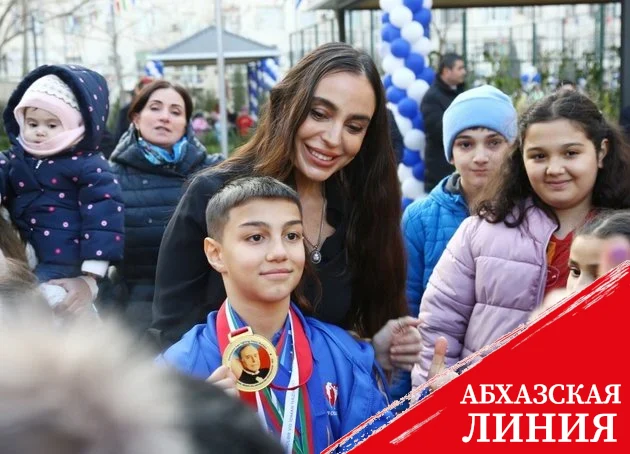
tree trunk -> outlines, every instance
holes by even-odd
[[[24,77],[29,72],[28,57],[28,33],[26,32],[28,27],[28,4],[27,0],[21,0],[22,12],[22,35],[23,41],[22,64],[22,76]]]
[[[112,21],[111,20],[112,25],[112,56],[116,80],[116,84],[119,92],[118,95],[119,102],[122,102],[122,98],[124,93],[124,87],[123,74],[122,67],[118,50],[118,31],[116,25],[116,14],[112,9],[111,15]]]

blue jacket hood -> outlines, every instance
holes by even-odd
[[[6,131],[12,144],[16,145],[19,134],[19,127],[13,112],[28,88],[36,80],[46,75],[53,74],[57,76],[70,87],[77,99],[85,126],[85,137],[77,144],[77,148],[85,150],[98,150],[105,129],[109,111],[109,93],[106,80],[99,73],[77,65],[44,65],[35,69],[24,78],[13,92],[3,113],[3,118]]]

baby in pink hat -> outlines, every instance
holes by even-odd
[[[122,260],[124,235],[124,217],[122,197],[118,183],[99,148],[105,128],[109,107],[107,83],[101,75],[86,68],[74,65],[43,65],[27,75],[11,96],[4,113],[5,128],[11,142],[10,151],[0,155],[0,191],[2,202],[9,210],[12,221],[17,227],[23,240],[33,245],[37,258],[37,264],[33,270],[41,283],[56,295],[48,300],[72,312],[90,306],[98,294],[98,281],[106,276],[109,263]]]

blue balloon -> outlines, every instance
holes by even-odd
[[[405,59],[410,53],[411,47],[410,43],[403,38],[398,38],[391,42],[391,48],[390,46],[391,53],[396,57]]]
[[[402,208],[403,212],[412,202],[413,204],[413,199],[407,198],[405,196],[402,200]]]
[[[393,41],[401,37],[401,30],[390,23],[383,26],[382,31],[382,37],[383,41],[391,43]]]
[[[527,83],[529,80],[529,76],[526,74],[522,74],[520,78],[522,83]]]
[[[412,14],[418,11],[422,8],[423,4],[423,0],[404,0],[404,5],[411,10]]]
[[[425,8],[423,8],[419,10],[413,15],[413,20],[414,20],[421,23],[425,29],[429,28],[429,25],[431,21],[432,15],[430,10]]]
[[[397,104],[398,110],[400,114],[405,117],[411,119],[417,115],[419,111],[419,107],[417,102],[409,97],[405,97],[404,99],[400,100]]]
[[[386,97],[388,101],[397,104],[406,97],[406,91],[392,85],[386,91]]]
[[[424,173],[425,167],[424,163],[421,159],[420,162],[419,162],[413,166],[412,173],[414,177],[415,178],[420,181],[424,181]]]
[[[432,84],[435,79],[435,74],[434,70],[430,67],[425,67],[425,68],[420,76],[420,78],[424,80],[430,85]]]
[[[534,75],[532,80],[534,81],[532,82],[540,83],[541,81],[541,75],[538,73]]]
[[[392,86],[392,76],[389,74],[387,74],[383,79],[383,84],[385,88],[386,89]]]
[[[424,27],[424,36],[429,39],[431,38],[430,29],[430,27],[428,26],[426,27]]]
[[[414,129],[418,129],[419,130],[424,131],[425,127],[424,120],[421,112],[419,112],[417,116],[412,119],[412,124]]]
[[[390,19],[388,18],[390,17],[389,13],[385,12],[382,16],[381,20],[383,25],[389,23]]]
[[[421,75],[425,67],[425,61],[424,57],[420,54],[414,53],[410,53],[407,57],[405,61],[405,65],[408,69],[412,70],[417,77]]]
[[[420,162],[421,162],[421,158],[418,152],[405,148],[403,151],[402,163],[406,166],[409,167],[413,167]]]

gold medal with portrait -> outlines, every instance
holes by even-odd
[[[229,343],[223,354],[222,361],[223,365],[229,367],[237,378],[236,386],[239,391],[250,392],[258,391],[268,386],[275,378],[278,368],[278,359],[274,346],[264,337],[253,333],[248,326],[244,332],[234,335],[228,335]]]

